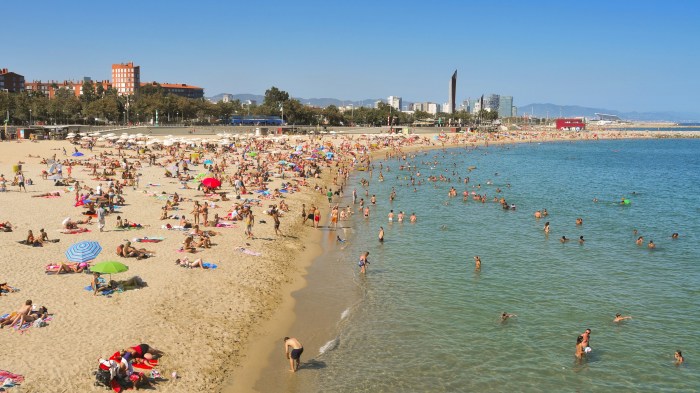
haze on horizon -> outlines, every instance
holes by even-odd
[[[77,79],[88,76],[95,80],[110,79],[111,63],[132,61],[141,67],[141,81],[184,83],[204,87],[206,97],[225,92],[260,94],[273,85],[297,97],[357,100],[394,95],[409,101],[446,102],[449,76],[458,69],[457,101],[490,93],[514,96],[516,106],[539,102],[607,108],[625,111],[660,111],[699,112],[697,96],[700,84],[697,74],[700,3],[653,1],[593,1],[568,4],[558,1],[479,3],[452,0],[438,4],[412,1],[292,2],[281,1],[220,3],[210,0],[187,2],[180,0],[143,2],[132,0],[105,3],[80,0],[64,3],[42,0],[15,5],[4,23],[6,38],[2,66],[25,76],[27,81]]]

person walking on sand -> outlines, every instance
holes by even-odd
[[[276,205],[275,205],[271,211],[271,215],[273,219],[274,223],[274,226],[275,234],[282,237],[282,233],[279,228],[280,228],[280,223],[279,212]]]
[[[314,228],[319,228],[320,221],[321,217],[321,213],[319,208],[315,208],[314,211],[314,218],[313,216],[314,222]]]
[[[303,352],[303,346],[301,342],[295,338],[285,337],[283,338],[284,343],[285,355],[288,360],[289,358],[290,366],[290,371],[295,372],[299,369],[300,363],[300,358]]]
[[[26,193],[27,191],[27,190],[25,186],[25,180],[22,172],[18,172],[17,176],[17,180],[19,188],[19,190],[20,192],[23,188]]]
[[[98,207],[97,210],[97,214],[99,230],[102,233],[105,226],[105,212],[103,207]]]
[[[246,216],[245,221],[246,228],[245,233],[248,239],[254,239],[254,236],[252,230],[253,230],[254,222],[254,216],[252,210],[249,210]]]

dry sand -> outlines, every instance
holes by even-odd
[[[163,178],[163,168],[144,165],[139,189],[124,191],[127,204],[119,215],[146,226],[142,231],[114,232],[115,214],[107,217],[107,231],[100,233],[95,223],[88,234],[65,235],[58,232],[64,217],[81,218],[82,209],[73,207],[74,195],[68,192],[59,198],[30,198],[32,194],[58,190],[51,181],[41,180],[40,172],[47,167],[27,155],[63,158],[62,146],[72,152],[72,145],[65,141],[0,142],[0,173],[11,179],[11,166],[22,160],[25,176],[35,181],[26,194],[9,185],[8,192],[0,193],[0,221],[9,221],[16,226],[14,233],[1,233],[0,283],[6,281],[21,291],[0,297],[0,314],[14,311],[28,299],[48,308],[54,319],[45,327],[28,329],[24,334],[8,328],[1,330],[0,369],[24,375],[26,381],[16,390],[26,392],[82,392],[103,390],[93,386],[97,359],[129,346],[145,342],[166,353],[158,368],[166,380],[156,385],[157,390],[169,392],[219,391],[224,385],[227,391],[250,391],[270,352],[281,348],[280,337],[294,319],[290,292],[304,285],[303,276],[305,269],[319,250],[312,246],[319,232],[301,224],[300,206],[322,199],[321,195],[309,189],[285,196],[291,210],[282,219],[282,231],[287,237],[275,237],[271,218],[262,213],[263,207],[254,208],[257,218],[269,222],[255,225],[256,240],[244,240],[243,223],[234,228],[216,228],[223,234],[212,239],[216,245],[195,255],[219,266],[215,270],[187,269],[175,266],[174,260],[184,255],[176,251],[184,237],[183,232],[161,230],[160,208],[164,203],[145,193],[177,192],[188,198],[202,194],[195,190],[178,190],[179,184]],[[126,263],[131,269],[113,278],[122,279],[137,275],[148,283],[147,288],[115,294],[111,297],[95,296],[82,288],[90,284],[90,274],[45,275],[44,266],[52,262],[65,261],[64,252],[71,244],[81,240],[97,240],[104,249],[96,261],[117,260]],[[559,140],[592,139],[593,133],[554,133],[538,132],[490,136],[474,135],[468,137],[468,143],[501,143]],[[156,252],[156,257],[143,260],[119,258],[114,251],[119,243],[136,236],[167,237],[162,243],[142,243],[138,244]],[[61,241],[36,248],[18,245],[30,229],[36,233],[44,227],[50,236]],[[596,132],[596,138],[689,137],[693,134],[666,133]],[[430,142],[409,149],[420,149],[465,144],[465,138],[449,135],[444,144],[433,140],[433,135],[421,135]],[[98,185],[81,166],[73,168],[73,177],[90,186]],[[260,257],[247,255],[235,250],[239,245],[263,253]],[[210,216],[217,212],[223,215],[232,202],[218,202],[219,208],[210,210]],[[192,202],[185,202],[180,212],[190,216]],[[180,378],[173,380],[169,375],[176,370]],[[330,182],[327,177],[315,182],[320,184]],[[148,183],[161,183],[159,187],[149,187]],[[263,201],[264,207],[277,201]]]

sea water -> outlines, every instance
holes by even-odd
[[[356,211],[347,229],[329,230],[323,241],[328,251],[312,268],[309,287],[296,294],[300,316],[294,327],[298,339],[307,341],[301,370],[258,386],[264,391],[375,392],[634,391],[695,391],[700,388],[700,302],[700,140],[671,139],[525,144],[427,151],[405,161],[375,161],[371,179],[368,172],[357,172],[345,190],[346,196],[355,188],[368,204],[372,194],[378,197],[368,220]],[[576,339],[587,328],[592,329],[590,344],[592,351],[582,362],[574,358]],[[359,274],[358,256],[368,250],[370,263],[366,275]],[[405,222],[387,221],[389,210],[406,213]],[[504,211],[492,198],[503,197],[517,209]],[[675,367],[673,353],[682,349],[687,363]],[[398,168],[407,162],[417,166],[421,176]],[[617,312],[634,317],[622,323],[612,323]],[[486,204],[472,200],[471,192],[489,196]],[[451,182],[426,182],[430,175],[449,178]],[[532,213],[546,208],[550,215],[537,220]],[[502,311],[518,315],[503,323],[500,319]],[[387,232],[382,245],[376,237],[380,226]],[[474,255],[482,259],[481,271],[475,271]],[[425,184],[413,186],[408,179],[412,175]],[[360,177],[371,181],[367,190],[359,184]],[[414,211],[419,219],[413,225],[407,218]],[[447,197],[451,186],[458,191],[458,197]],[[545,222],[551,222],[549,236],[542,231]],[[645,238],[642,247],[634,244],[638,236]],[[395,189],[398,197],[390,203],[391,188]],[[380,162],[385,181],[378,181]],[[467,202],[461,197],[464,190],[470,193]],[[562,235],[572,240],[566,243],[559,242]],[[314,312],[331,320],[313,318]],[[650,239],[657,249],[646,248]],[[337,234],[346,242],[335,242]]]

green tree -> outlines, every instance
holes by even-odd
[[[266,90],[262,106],[260,109],[263,115],[274,115],[281,116],[281,106],[285,107],[285,112],[289,99],[289,94],[285,91],[280,90],[276,87],[272,86],[270,89]]]
[[[81,101],[85,104],[89,104],[97,99],[97,96],[95,90],[95,86],[92,81],[88,80],[82,84],[82,94],[80,97]]]

